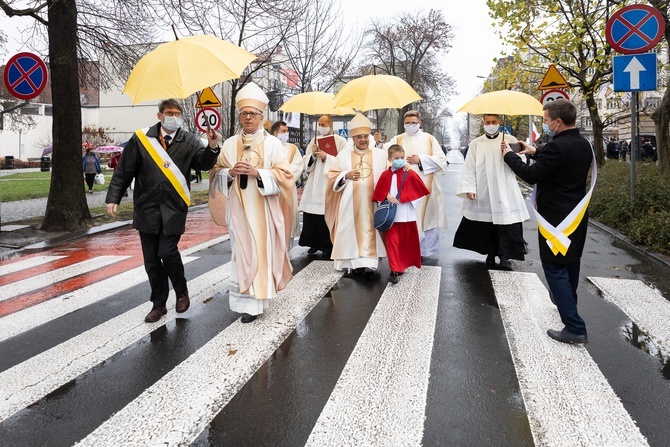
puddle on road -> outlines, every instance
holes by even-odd
[[[670,353],[664,351],[658,346],[653,337],[643,331],[633,322],[629,322],[621,328],[622,333],[627,341],[633,346],[658,359],[661,365],[660,371],[665,379],[670,380]]]

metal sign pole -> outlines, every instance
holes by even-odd
[[[631,180],[630,203],[630,207],[633,208],[634,204],[636,176],[636,162],[638,151],[637,116],[636,111],[637,113],[638,92],[632,92],[631,99],[631,141],[629,146],[631,154]]]

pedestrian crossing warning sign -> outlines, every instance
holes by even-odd
[[[215,107],[221,107],[222,104],[213,91],[210,87],[206,87],[208,88],[203,89],[199,96],[199,98],[195,106],[196,108]]]
[[[545,75],[538,88],[540,90],[545,90],[563,88],[569,88],[569,85],[562,75],[559,72],[556,67],[552,63],[549,67]]]

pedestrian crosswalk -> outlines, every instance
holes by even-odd
[[[296,275],[262,317],[250,324],[242,324],[233,316],[202,343],[186,349],[182,360],[163,370],[160,362],[151,363],[152,377],[143,390],[131,393],[126,402],[89,420],[68,412],[54,411],[47,404],[49,397],[69,393],[84,376],[96,390],[94,370],[109,370],[105,377],[117,382],[116,389],[141,378],[115,375],[117,360],[136,350],[151,353],[150,345],[177,325],[183,337],[189,337],[189,328],[217,318],[230,276],[230,262],[208,262],[214,255],[221,260],[229,241],[227,235],[182,251],[184,264],[195,273],[189,283],[192,307],[186,314],[175,314],[173,293],[169,299],[169,313],[154,325],[142,322],[148,308],[145,298],[99,324],[83,327],[76,335],[0,370],[0,429],[15,446],[41,444],[25,433],[42,430],[52,445],[108,446],[197,445],[214,428],[211,423],[235,411],[248,412],[249,426],[262,431],[265,423],[254,419],[253,408],[237,408],[235,399],[270,359],[287,349],[288,339],[306,337],[302,322],[318,309],[317,319],[347,303],[327,298],[332,289],[351,300],[376,300],[337,378],[327,392],[329,396],[305,419],[308,426],[299,441],[283,442],[281,430],[264,434],[265,442],[247,445],[368,446],[424,446],[430,384],[448,382],[451,378],[431,375],[431,365],[444,347],[434,345],[435,334],[440,332],[441,311],[454,309],[439,304],[453,298],[453,291],[444,292],[450,278],[439,265],[409,270],[397,285],[384,285],[384,274],[372,280],[342,278],[329,261],[311,260],[300,246],[293,249],[292,258],[298,259]],[[546,337],[546,328],[560,328],[560,321],[540,277],[533,273],[489,271],[490,279],[516,374],[532,442],[537,446],[652,446],[627,409],[626,403],[610,384],[607,376],[585,347],[560,344]],[[0,317],[0,345],[6,353],[17,336],[28,337],[32,331],[47,329],[61,320],[77,323],[77,315],[87,309],[102,309],[107,302],[129,294],[147,282],[143,267],[136,267]],[[589,276],[590,283],[657,341],[661,349],[670,349],[670,303],[656,291],[639,281]],[[74,258],[69,265],[66,256],[43,255],[0,263],[1,291],[15,297],[43,287],[49,275],[61,282],[81,274],[84,262]],[[113,268],[127,256],[100,256],[84,261],[97,269]],[[313,406],[284,408],[282,401],[276,401],[276,411],[306,411]],[[77,435],[60,433],[67,420],[77,428]],[[64,265],[52,272],[47,272],[54,261]],[[452,404],[477,406],[477,401]],[[523,435],[524,427],[509,427]],[[137,364],[138,377],[145,365]],[[31,281],[21,274],[32,272]],[[35,414],[39,427],[30,422]],[[330,305],[316,307],[326,299]],[[448,352],[440,361],[449,362]],[[318,354],[303,361],[318,359]]]

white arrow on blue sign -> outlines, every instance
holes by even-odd
[[[618,56],[613,56],[613,77],[614,91],[648,91],[657,89],[657,57],[656,53],[645,53],[641,54],[637,54]]]

